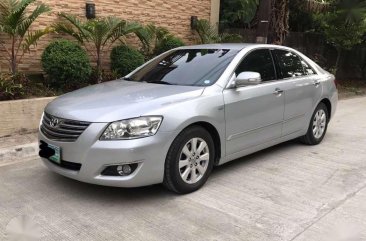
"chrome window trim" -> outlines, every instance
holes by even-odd
[[[299,76],[285,78],[267,81],[258,84],[258,86],[265,84],[277,82],[280,82],[299,79],[308,78],[321,75],[322,74],[318,72],[318,69],[313,66],[312,62],[308,61],[311,59],[306,58],[304,55],[299,52],[295,50],[295,51],[284,46],[262,45],[263,46],[249,47],[245,48],[241,50],[224,72],[217,82],[217,84],[220,80],[220,79],[226,76],[230,70],[229,76],[226,79],[227,83],[224,88],[225,89],[232,89],[233,87],[232,85],[234,80],[233,75],[235,75],[235,71],[241,62],[247,55],[256,50],[264,49],[273,50],[277,49],[291,52],[295,54],[302,60],[303,60],[312,67],[316,74]],[[275,65],[275,60],[272,55],[272,57]],[[278,77],[277,74],[277,70],[276,73],[276,77]]]

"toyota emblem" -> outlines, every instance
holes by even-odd
[[[53,118],[49,121],[51,122],[49,123],[51,127],[56,128],[59,124],[59,119],[55,118]]]

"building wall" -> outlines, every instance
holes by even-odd
[[[94,0],[96,7],[96,13],[97,17],[116,16],[123,19],[137,21],[141,23],[153,23],[159,26],[165,27],[177,36],[181,38],[188,44],[194,43],[195,38],[190,26],[190,20],[191,16],[198,16],[198,18],[210,19],[212,17],[210,14],[212,6],[210,0],[153,0]],[[57,17],[56,13],[63,12],[74,14],[85,18],[85,0],[42,0],[42,2],[48,5],[52,8],[52,12],[46,15],[41,16],[33,26],[34,29],[43,28],[57,21]],[[31,52],[25,54],[19,66],[19,70],[30,73],[34,73],[42,71],[40,60],[42,52],[49,42],[60,37],[54,34],[52,34],[41,39],[36,48],[32,48]],[[6,60],[6,52],[0,47],[0,72],[4,72],[9,70],[8,63]],[[105,69],[109,69],[109,52],[104,54]],[[0,40],[5,40],[3,35]]]

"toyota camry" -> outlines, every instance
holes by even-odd
[[[169,51],[151,60],[121,79],[87,87],[58,97],[46,106],[39,128],[40,154],[45,165],[51,170],[64,176],[84,182],[102,185],[122,187],[134,187],[162,183],[169,189],[178,193],[188,193],[196,190],[204,185],[214,167],[288,140],[299,138],[304,144],[313,145],[319,144],[325,136],[330,119],[334,116],[338,97],[333,75],[324,70],[303,54],[291,48],[273,45],[247,44],[212,44],[177,48]]]

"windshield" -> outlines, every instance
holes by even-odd
[[[134,81],[160,84],[192,86],[208,86],[214,84],[218,79],[238,52],[238,50],[222,49],[181,49],[162,56],[156,59],[133,74],[127,79]]]

